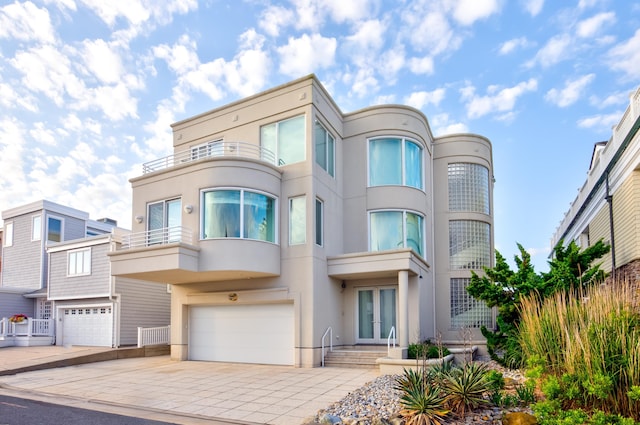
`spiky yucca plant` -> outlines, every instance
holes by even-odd
[[[488,404],[488,400],[484,398],[484,393],[490,390],[491,385],[488,379],[488,370],[486,364],[474,363],[469,363],[455,373],[446,374],[442,378],[443,391],[446,394],[445,401],[450,410],[462,417],[464,417],[468,410],[473,410],[484,404]]]
[[[400,414],[406,419],[406,425],[442,425],[444,420],[450,411],[444,408],[445,398],[438,386],[433,385],[429,385],[429,381],[427,376],[423,370],[415,371],[411,369],[404,369],[404,375],[398,378],[396,388],[402,393],[400,401],[402,407]]]

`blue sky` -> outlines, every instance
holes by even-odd
[[[171,123],[314,72],[345,113],[379,103],[403,103],[425,112],[435,136],[458,132],[473,132],[488,137],[493,143],[495,182],[494,204],[496,248],[511,261],[519,242],[532,254],[537,271],[546,271],[550,239],[586,177],[594,143],[608,139],[629,103],[629,95],[640,83],[640,1],[596,0],[431,0],[405,1],[361,0],[219,1],[173,0],[55,0],[1,2],[0,11],[0,211],[43,198],[90,212],[91,218],[112,217],[123,227],[131,227],[131,191],[128,179],[140,175],[142,163],[171,153]]]

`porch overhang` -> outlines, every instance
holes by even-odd
[[[376,278],[397,277],[399,271],[408,271],[409,275],[419,275],[424,271],[428,271],[431,267],[422,257],[418,255],[411,249],[399,249],[395,250],[357,253],[351,253],[338,256],[328,257],[327,261],[328,273],[329,276],[337,279],[346,280],[367,279]]]
[[[198,270],[198,264],[199,248],[183,243],[170,244],[128,249],[111,252],[109,254],[111,265],[111,275],[118,277],[125,277],[161,283],[178,283],[184,280],[186,276],[192,273],[197,274]]]

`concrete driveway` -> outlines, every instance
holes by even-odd
[[[181,362],[172,361],[168,356],[124,359],[0,376],[0,387],[15,395],[17,390],[26,397],[37,396],[61,397],[85,404],[84,408],[96,408],[100,405],[127,409],[137,416],[183,424],[220,423],[293,425],[303,423],[317,412],[378,376],[378,371],[363,369],[326,368],[300,369],[285,366],[253,365],[189,361]],[[4,349],[0,349],[1,359]]]

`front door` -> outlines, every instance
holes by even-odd
[[[377,287],[375,288],[359,288],[357,291],[357,318],[356,343],[381,344],[386,343],[392,327],[396,328],[397,335],[396,318],[396,287]]]

